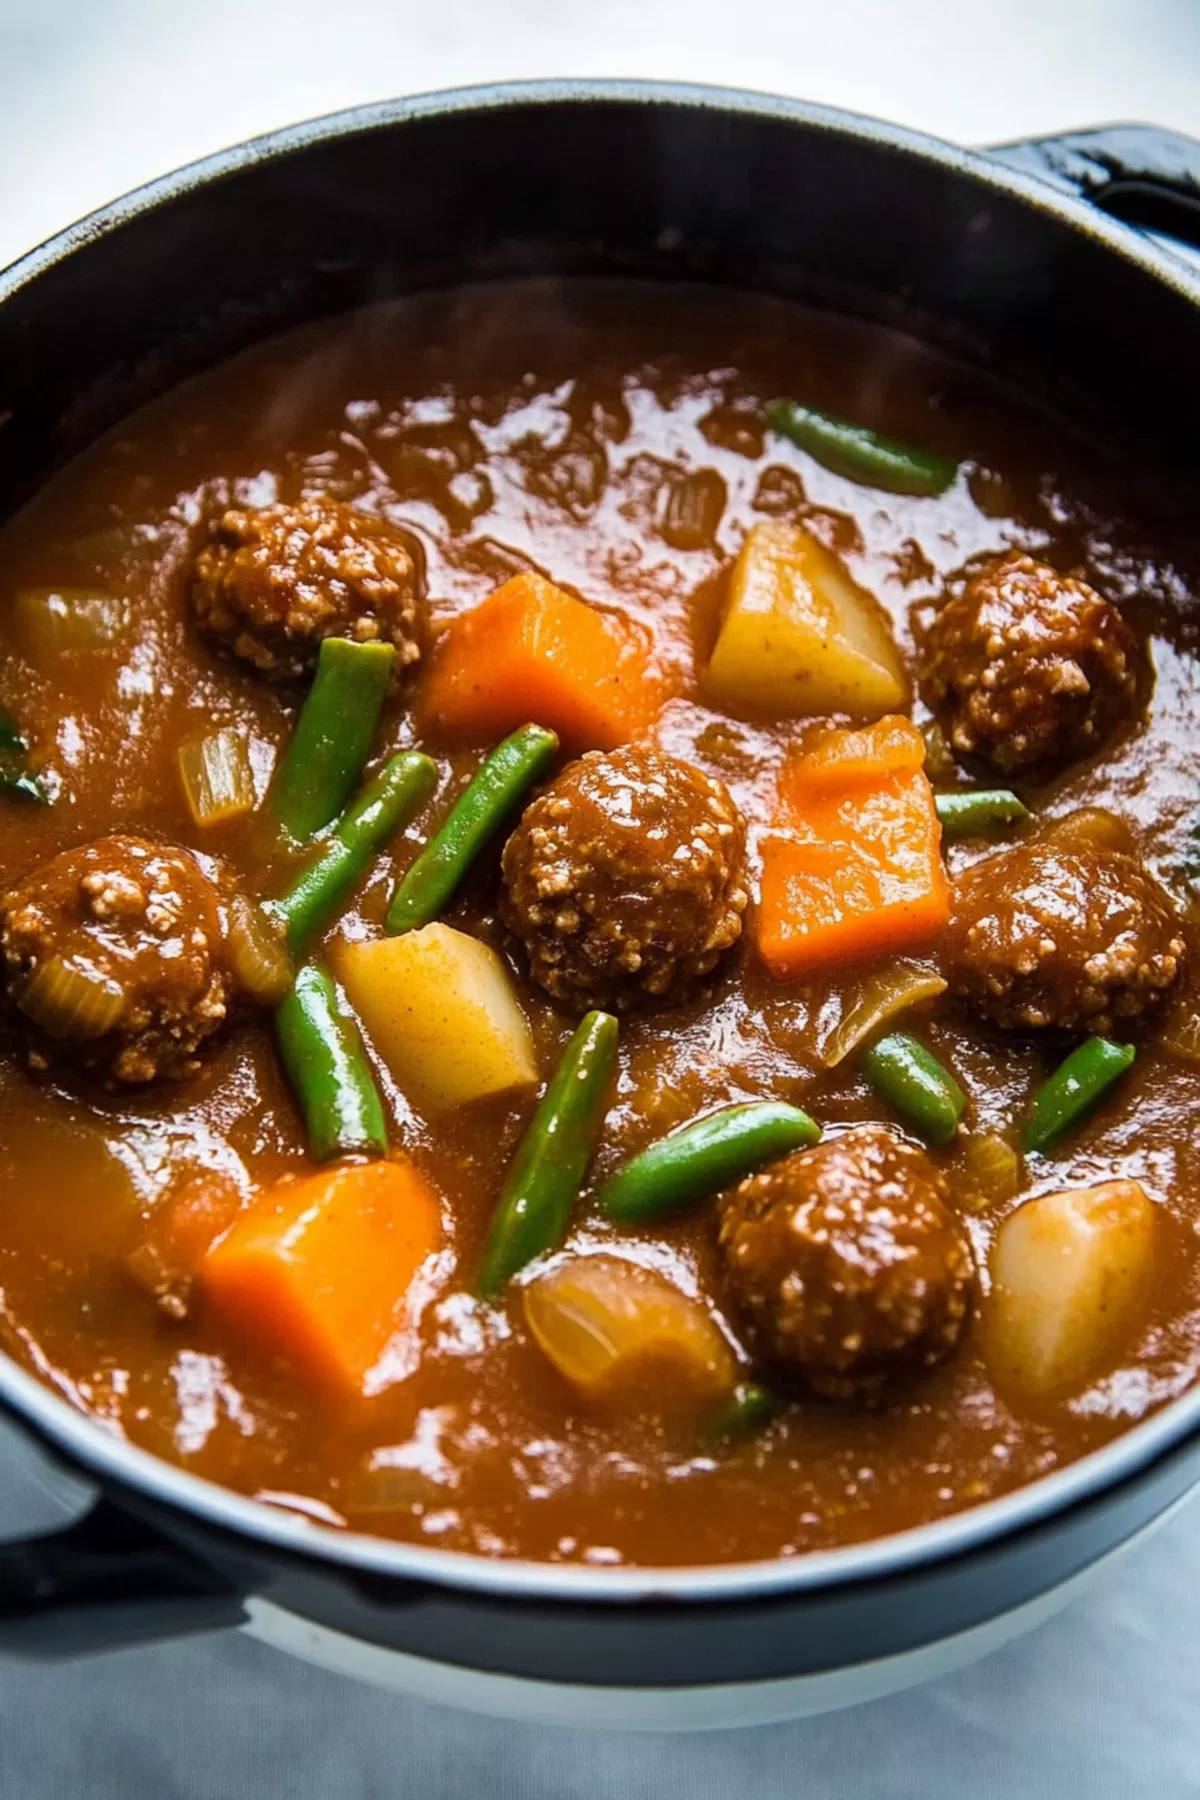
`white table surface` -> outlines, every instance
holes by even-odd
[[[294,1799],[488,1796],[488,1800],[600,1800],[600,1796],[835,1800],[1175,1800],[1200,1793],[1200,1511],[1193,1505],[1057,1621],[975,1668],[911,1694],[827,1719],[712,1738],[629,1738],[505,1725],[399,1700],[305,1668],[233,1634],[55,1668],[0,1663],[0,1800]],[[316,113],[399,93],[500,78],[595,74],[725,81],[840,104],[974,144],[1118,119],[1144,119],[1200,134],[1200,0],[770,0],[751,9],[698,0],[210,0],[0,0],[0,265],[77,216],[154,174],[241,138]]]

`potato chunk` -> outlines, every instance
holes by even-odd
[[[985,1339],[992,1371],[1005,1386],[1033,1397],[1077,1393],[1114,1356],[1132,1332],[1148,1288],[1156,1233],[1155,1208],[1138,1182],[1124,1179],[1042,1195],[1023,1204],[1001,1225],[991,1256],[992,1293],[985,1317]]]
[[[538,1074],[530,1030],[498,954],[480,941],[438,922],[397,938],[341,944],[333,953],[335,968],[363,1028],[406,1096],[423,1111],[438,1112],[537,1083]]]
[[[718,702],[746,707],[770,717],[822,716],[836,712],[868,718],[903,708],[907,699],[904,671],[886,621],[875,601],[852,581],[837,558],[802,526],[764,521],[750,530],[732,573],[729,597],[707,672],[706,686]]]

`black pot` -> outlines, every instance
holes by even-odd
[[[375,106],[278,133],[157,182],[69,230],[0,276],[0,512],[125,411],[187,374],[291,322],[398,292],[514,273],[627,271],[792,294],[905,327],[1010,376],[1143,450],[1192,464],[1200,426],[1200,279],[1185,259],[1120,219],[1200,239],[1200,144],[1133,126],[974,154],[866,120],[759,95],[641,84],[550,83],[479,90]],[[1099,1562],[1162,1517],[1200,1475],[1200,1390],[1193,1391],[1104,1450],[1005,1499],[899,1537],[788,1562],[661,1571],[547,1567],[481,1559],[323,1529],[208,1484],[114,1438],[12,1362],[0,1357],[0,1414],[34,1457],[38,1503],[24,1523],[71,1515],[59,1529],[0,1543],[0,1647],[22,1656],[57,1656],[233,1623],[351,1672],[499,1710],[606,1722],[718,1724],[783,1716],[875,1694],[980,1652],[1056,1606]]]

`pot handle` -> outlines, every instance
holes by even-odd
[[[988,154],[1019,171],[1035,175],[1087,200],[1123,222],[1174,238],[1200,249],[1200,142],[1182,134],[1142,124],[1123,124],[988,147]]]
[[[209,1569],[104,1498],[76,1524],[61,1531],[0,1544],[0,1654],[38,1660],[82,1656],[240,1624],[246,1618],[242,1598]]]
[[[0,1658],[55,1659],[126,1647],[242,1623],[245,1615],[241,1596],[216,1572],[60,1466],[0,1409]]]

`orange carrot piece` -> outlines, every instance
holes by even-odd
[[[262,1192],[209,1252],[199,1270],[205,1299],[258,1346],[301,1365],[324,1386],[361,1395],[388,1342],[406,1323],[405,1301],[417,1272],[442,1242],[439,1209],[435,1197],[415,1168],[403,1159],[337,1165],[305,1178],[285,1178]]]
[[[925,744],[921,732],[905,717],[889,715],[866,727],[823,732],[806,754],[786,767],[779,783],[782,798],[800,806],[811,792],[830,792],[859,783],[874,782],[884,776],[922,770],[925,758]]]
[[[828,965],[914,949],[929,942],[947,922],[950,898],[940,855],[941,836],[932,790],[921,768],[911,763],[911,742],[890,718],[864,730],[833,732],[786,770],[780,782],[787,831],[763,841],[761,894],[754,927],[759,953],[776,979],[794,979]]]
[[[658,698],[650,666],[649,645],[640,627],[630,620],[599,611],[534,574],[521,574],[505,583],[476,608],[454,620],[438,644],[421,706],[427,723],[451,733],[486,740],[503,735],[531,720],[553,729],[571,749],[612,749],[638,735],[653,718]]]

